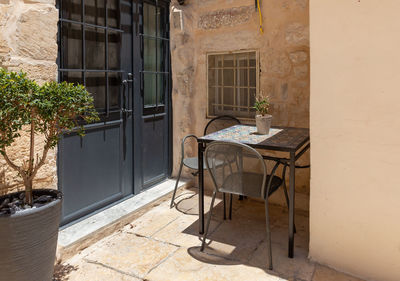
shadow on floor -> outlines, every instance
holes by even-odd
[[[74,266],[67,264],[57,264],[54,269],[53,281],[62,281],[69,280],[68,277],[71,272],[78,270],[78,266]]]
[[[295,236],[295,257],[291,259],[287,257],[288,233],[288,212],[286,208],[270,204],[270,224],[272,236],[273,266],[273,271],[267,270],[267,250],[264,205],[262,201],[249,198],[239,201],[237,196],[234,195],[232,220],[223,220],[223,202],[218,202],[214,208],[206,249],[202,253],[199,246],[188,247],[187,251],[189,255],[200,262],[216,265],[242,265],[259,268],[271,275],[286,279],[311,280],[316,265],[308,260],[309,231],[308,214],[303,211],[296,212],[296,222],[297,232]],[[198,237],[198,219],[182,231],[186,234]],[[196,195],[177,201],[177,211],[180,205],[190,205],[185,201],[199,200]],[[198,208],[192,208],[190,214],[198,215]],[[206,201],[206,211],[210,209]],[[205,218],[209,215],[207,211]]]

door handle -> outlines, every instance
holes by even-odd
[[[128,79],[125,79],[121,82],[124,84],[133,83],[133,75],[132,73],[128,73]]]
[[[123,102],[121,110],[123,114],[127,117],[128,117],[132,114],[133,110],[129,109],[129,96],[128,98],[129,93],[127,94],[127,90],[130,92],[130,89],[129,84],[132,83],[133,83],[133,74],[128,72],[127,77],[128,75],[127,79],[122,80],[123,88]],[[128,85],[128,89],[125,87]]]

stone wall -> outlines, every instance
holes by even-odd
[[[247,50],[258,50],[260,55],[260,91],[269,96],[272,104],[273,125],[301,127],[309,127],[309,95],[310,91],[309,60],[309,21],[308,0],[285,0],[281,1],[269,0],[260,0],[263,19],[264,34],[259,32],[259,15],[254,5],[254,0],[206,0],[200,1],[186,0],[185,5],[181,6],[174,0],[171,4],[171,40],[173,87],[172,97],[173,103],[173,119],[174,175],[177,171],[180,152],[179,144],[183,136],[191,132],[200,136],[207,121],[206,116],[207,99],[206,54],[210,52],[217,52]],[[309,170],[297,170],[296,175],[296,187],[298,193],[296,207],[308,210],[309,178]],[[188,154],[194,154],[197,150],[194,145],[188,150]],[[309,163],[309,154],[302,158],[301,163]],[[276,198],[277,202],[283,202],[282,198]],[[187,170],[186,176],[190,176]]]
[[[28,73],[29,77],[41,83],[57,79],[57,67],[56,63],[57,53],[57,32],[58,12],[55,7],[55,0],[0,0],[0,67],[6,68],[13,71],[18,71],[22,70]],[[35,187],[57,187],[56,164],[56,150],[50,151],[46,164],[39,171]],[[18,181],[18,176],[6,166],[4,159],[0,157],[0,194],[10,188],[14,189],[22,186]],[[28,157],[29,149],[26,144],[29,142],[28,132],[24,131],[20,140],[17,141],[8,151],[14,161],[20,162],[23,157]],[[43,142],[43,138],[38,136],[37,151],[41,156],[41,149]]]

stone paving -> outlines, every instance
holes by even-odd
[[[56,266],[55,280],[87,281],[120,280],[265,280],[328,281],[361,281],[361,280],[319,265],[308,260],[308,213],[296,212],[295,258],[290,260],[287,256],[287,209],[277,206],[271,206],[271,224],[274,271],[266,270],[266,251],[264,206],[262,202],[251,199],[240,201],[234,197],[232,220],[222,220],[222,199],[216,199],[216,206],[210,227],[210,242],[203,253],[199,251],[201,242],[198,236],[197,196],[195,189],[186,189],[181,191],[175,208],[169,209],[169,196],[164,201],[110,236],[106,237],[82,251],[73,257]],[[207,211],[210,201],[210,196],[205,199]]]

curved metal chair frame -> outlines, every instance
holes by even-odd
[[[246,174],[253,174],[239,169],[238,173],[241,180],[234,182],[241,187],[233,191],[234,187],[229,190],[229,187],[224,187],[227,182],[228,177],[223,176],[223,181],[218,184],[216,173],[216,169],[217,169],[224,165],[219,166],[215,165],[215,154],[210,156],[210,151],[216,146],[230,146],[234,152],[234,148],[246,151],[246,155],[256,160],[261,167],[262,174],[257,173],[256,175],[258,179],[262,179],[261,181],[257,180],[254,185],[260,184],[258,198],[264,199],[265,203],[266,228],[268,259],[268,268],[272,269],[272,260],[271,235],[269,221],[268,197],[282,185],[284,181],[275,175],[277,169],[282,163],[278,160],[272,169],[271,174],[267,175],[267,166],[261,154],[256,150],[244,144],[234,142],[216,141],[207,146],[205,152],[206,166],[210,172],[212,180],[214,184],[214,191],[212,197],[210,209],[202,242],[201,251],[205,250],[204,249],[211,219],[216,196],[217,192],[232,193],[245,196],[249,195],[249,193],[245,191],[244,184],[242,178]],[[226,160],[224,164],[227,165],[231,165],[230,161]],[[226,150],[222,150],[221,154],[226,153]],[[253,196],[257,194],[258,187],[256,191]],[[212,159],[211,166],[209,159]],[[274,181],[274,179],[279,179],[279,181]],[[232,172],[232,167],[230,167],[230,171]]]
[[[208,122],[204,130],[203,134],[206,135],[207,135],[207,131],[210,125],[216,121],[219,120],[232,120],[236,122],[238,123],[236,124],[241,124],[241,122],[240,120],[233,116],[227,115],[222,115],[213,118]]]
[[[178,173],[176,182],[171,201],[170,206],[171,209],[174,205],[174,202],[177,190],[183,167],[184,166],[185,166],[192,170],[196,170],[191,174],[195,177],[198,173],[198,158],[196,157],[184,158],[185,152],[184,154],[185,142],[190,138],[194,138],[197,142],[198,137],[192,134],[190,134],[185,136],[182,140],[181,145],[181,154],[180,167]],[[215,117],[208,122],[204,130],[204,135],[207,135],[207,131],[211,124],[218,120],[231,120],[236,122],[239,124],[241,124],[240,120],[235,117],[228,115],[222,115],[224,116],[219,116]],[[225,204],[225,193],[224,196],[224,219],[226,219]],[[204,165],[204,170],[208,170],[205,164]],[[232,202],[232,200],[229,201]]]

